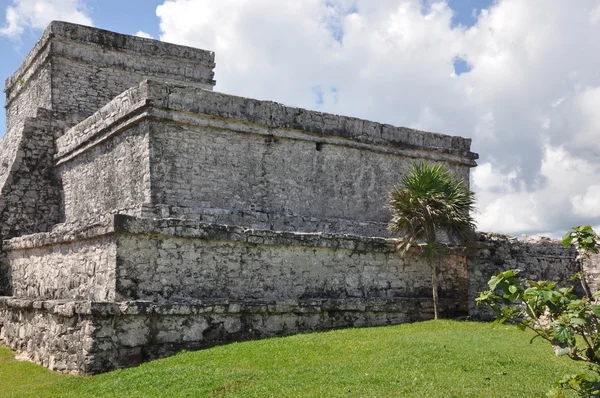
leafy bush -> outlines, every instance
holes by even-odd
[[[532,339],[540,338],[550,343],[557,356],[566,355],[574,360],[588,362],[590,371],[596,375],[585,374],[569,375],[557,381],[555,387],[547,393],[550,397],[563,397],[565,391],[573,391],[584,397],[600,396],[600,317],[600,306],[597,301],[600,292],[591,295],[585,279],[585,275],[582,270],[570,280],[581,282],[585,293],[581,298],[573,293],[573,287],[558,287],[556,282],[521,280],[517,270],[510,270],[492,277],[488,283],[490,290],[481,293],[476,303],[489,305],[495,311],[496,317],[495,324],[513,323],[521,330],[531,329],[536,335]],[[575,243],[583,256],[598,252],[598,237],[590,226],[575,227],[564,235],[562,244],[566,246]]]

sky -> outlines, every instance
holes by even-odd
[[[559,236],[575,225],[600,226],[600,7],[600,0],[274,0],[0,0],[0,77],[10,77],[51,20],[64,20],[216,51],[217,91],[425,130],[472,138],[472,150],[480,155],[478,166],[471,171],[471,188],[477,193],[479,211],[476,215],[479,230],[514,234]],[[4,114],[0,118],[0,136],[4,135]]]

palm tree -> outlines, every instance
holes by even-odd
[[[388,227],[392,233],[403,233],[403,238],[399,240],[398,249],[401,256],[405,256],[411,247],[415,247],[427,261],[431,268],[434,311],[435,320],[439,318],[438,286],[437,274],[439,262],[445,255],[447,245],[439,240],[440,233],[446,233],[449,239],[455,241],[466,242],[472,239],[475,226],[471,213],[475,211],[474,204],[475,200],[474,193],[467,188],[460,178],[453,178],[452,174],[442,165],[432,165],[424,163],[413,163],[409,171],[402,179],[399,185],[391,191],[389,199],[389,207],[393,215]]]

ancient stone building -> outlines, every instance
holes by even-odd
[[[429,270],[420,258],[399,259],[386,229],[389,214],[385,207],[387,194],[415,159],[443,163],[468,184],[469,171],[478,156],[470,151],[470,140],[333,115],[213,92],[214,53],[62,22],[53,22],[13,76],[6,80],[7,132],[0,146],[0,238],[0,336],[7,346],[56,371],[95,373],[218,342],[348,326],[384,325],[432,318]],[[451,254],[440,270],[442,306],[445,314],[466,314],[473,294],[485,281],[490,265],[496,269],[527,250],[534,263],[542,251],[526,248],[504,252],[497,247],[498,238],[488,236],[468,262],[464,253]],[[571,265],[572,252],[555,252],[545,272],[551,276]]]

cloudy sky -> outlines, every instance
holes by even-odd
[[[472,173],[472,188],[477,192],[479,212],[477,217],[480,230],[519,234],[561,235],[573,225],[600,223],[600,0],[320,0],[0,0],[0,76],[5,79],[15,70],[48,23],[54,18],[216,51],[216,90],[302,107],[472,138],[472,150],[480,154],[479,166]],[[0,136],[4,134],[4,115],[0,117]]]

